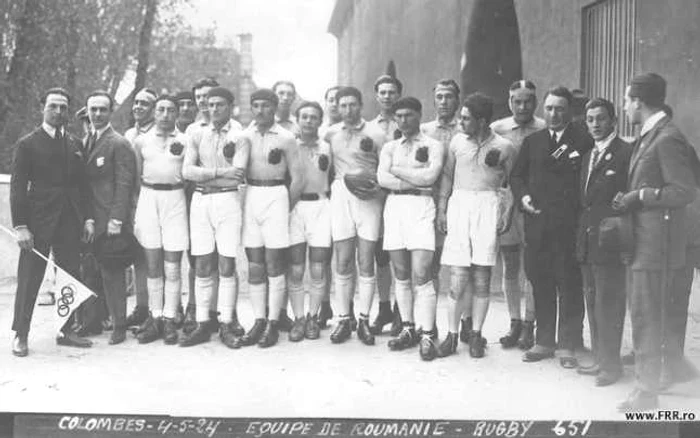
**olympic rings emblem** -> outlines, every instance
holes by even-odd
[[[70,311],[70,306],[74,303],[76,290],[74,284],[70,284],[61,288],[60,297],[57,301],[57,312],[60,317],[65,317],[69,315]]]

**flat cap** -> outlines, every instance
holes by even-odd
[[[263,88],[257,90],[251,94],[250,102],[252,103],[256,100],[265,100],[270,102],[277,106],[279,102],[277,95],[270,89]]]
[[[231,105],[234,101],[234,96],[232,92],[228,89],[224,87],[217,86],[210,89],[208,93],[208,98],[215,97],[221,97],[227,100]]]
[[[413,110],[417,112],[422,112],[422,106],[420,102],[417,98],[413,97],[402,97],[395,102],[392,108],[392,111],[395,112],[401,109],[409,109]]]

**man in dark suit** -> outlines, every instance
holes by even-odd
[[[35,249],[47,256],[52,249],[55,263],[74,277],[79,278],[79,248],[82,229],[88,203],[83,163],[81,154],[80,143],[65,130],[70,99],[68,93],[60,88],[52,88],[45,93],[41,101],[43,117],[42,125],[33,130],[30,134],[20,139],[15,147],[12,167],[10,203],[13,223],[21,251],[18,266],[18,282],[16,294],[13,329],[16,333],[12,346],[13,354],[20,357],[28,355],[27,339],[37,294],[46,269],[46,261],[31,250]],[[57,344],[78,347],[91,347],[91,341],[79,337],[69,328],[72,323],[70,318],[57,337]]]
[[[523,355],[523,362],[533,362],[554,356],[556,345],[557,297],[559,301],[558,311],[562,313],[561,324],[563,328],[559,343],[563,349],[560,364],[567,369],[576,367],[575,350],[581,339],[583,316],[581,273],[575,258],[575,238],[579,204],[578,198],[580,169],[583,155],[591,149],[593,142],[588,133],[571,123],[571,107],[573,98],[570,91],[564,87],[556,87],[547,92],[544,103],[544,114],[547,128],[536,132],[525,138],[511,177],[515,200],[520,204],[525,214],[525,271],[533,287],[536,319],[536,344]]]
[[[110,118],[113,108],[113,100],[107,92],[95,91],[87,97],[87,109],[92,128],[85,141],[85,153],[87,157],[87,171],[88,182],[91,192],[91,217],[86,221],[85,234],[90,242],[105,234],[109,236],[132,232],[133,228],[131,211],[133,195],[135,188],[136,162],[135,155],[128,141],[111,127]],[[126,326],[126,290],[125,271],[102,263],[100,268],[105,296],[114,327],[109,344],[119,344],[125,340]]]
[[[630,162],[627,192],[615,198],[613,206],[618,210],[632,215],[635,245],[630,267],[630,307],[635,357],[636,388],[618,408],[627,411],[638,411],[657,408],[661,374],[664,325],[668,323],[667,301],[674,278],[681,274],[685,264],[688,234],[686,207],[696,196],[696,172],[698,168],[698,159],[685,137],[663,112],[667,81],[654,72],[635,76],[626,90],[625,109],[630,122],[641,126],[640,136],[635,144]]]
[[[577,238],[577,258],[581,264],[586,307],[591,335],[591,342],[595,363],[587,367],[579,367],[578,373],[588,375],[596,375],[596,386],[606,386],[618,381],[622,374],[622,364],[620,358],[620,350],[625,314],[625,279],[626,271],[620,251],[612,251],[599,245],[599,229],[602,218],[619,215],[612,208],[612,200],[617,193],[626,190],[631,147],[617,136],[615,129],[616,119],[614,105],[608,100],[596,98],[587,103],[585,121],[589,131],[595,142],[595,146],[583,159],[580,183],[581,215],[579,220]]]

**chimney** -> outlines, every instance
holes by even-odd
[[[239,42],[239,82],[239,94],[238,98],[240,111],[239,116],[239,121],[246,127],[252,119],[250,103],[250,97],[254,89],[252,77],[253,70],[252,47],[252,34],[248,33],[238,34]]]

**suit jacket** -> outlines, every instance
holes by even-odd
[[[626,193],[627,178],[632,147],[617,136],[611,142],[603,155],[598,158],[598,162],[588,178],[590,159],[593,151],[589,151],[584,157],[580,178],[581,214],[579,220],[577,236],[577,259],[583,263],[606,264],[621,264],[621,259],[619,252],[603,251],[598,244],[600,223],[603,218],[619,215],[612,208],[612,200],[618,192]]]
[[[136,173],[136,161],[135,154],[129,142],[110,127],[102,135],[96,142],[87,159],[86,170],[91,192],[92,217],[95,221],[95,230],[96,236],[106,232],[108,220],[113,219],[121,221],[123,230],[131,231],[133,226],[131,210],[133,193],[136,189],[135,181]]]
[[[85,170],[80,142],[67,132],[60,143],[48,135],[41,125],[26,136],[20,139],[15,146],[12,166],[10,202],[13,226],[27,226],[36,238],[45,241],[50,241],[54,234],[64,208],[71,208],[75,211],[76,226],[81,229],[85,217],[89,215],[89,191],[87,187]]]
[[[630,162],[628,192],[645,188],[660,189],[658,199],[646,199],[641,207],[631,212],[634,226],[635,249],[631,268],[635,270],[659,270],[663,267],[662,242],[668,242],[668,267],[673,270],[684,266],[688,236],[687,215],[685,207],[695,199],[697,186],[695,172],[700,165],[692,147],[674,124],[667,118],[663,118],[636,143]],[[667,231],[663,224],[663,213],[668,208],[670,215]]]
[[[542,211],[537,215],[525,214],[525,243],[535,252],[547,239],[556,239],[571,247],[573,252],[579,206],[578,196],[580,170],[583,157],[593,146],[593,140],[588,133],[570,122],[556,144],[552,140],[548,129],[539,130],[525,138],[519,155],[511,174],[511,184],[517,205],[521,205],[522,198],[526,195],[530,195],[536,208]],[[552,158],[551,154],[565,144],[568,149],[557,159]]]

